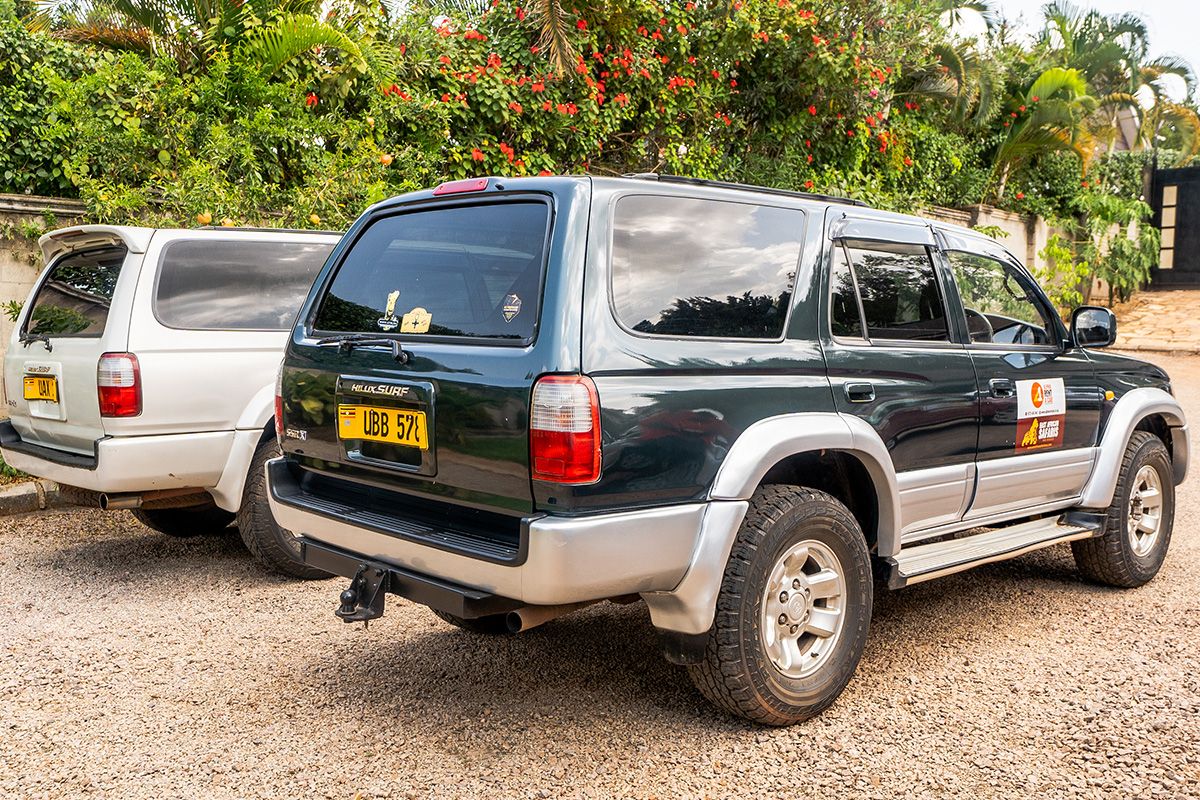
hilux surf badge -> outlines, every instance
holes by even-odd
[[[522,303],[521,299],[516,293],[510,293],[504,298],[504,302],[502,308],[502,314],[507,324],[520,313]]]
[[[395,315],[395,309],[400,293],[399,289],[387,294],[386,308],[383,316],[376,321],[379,328],[385,331],[391,331],[398,327],[400,322]]]
[[[1062,446],[1065,421],[1066,401],[1064,381],[1060,378],[1016,381],[1017,411],[1015,450],[1019,452]]]

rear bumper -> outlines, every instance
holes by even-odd
[[[270,505],[277,524],[309,541],[349,556],[398,569],[422,579],[430,579],[531,605],[556,605],[648,592],[671,592],[680,582],[691,565],[708,503],[694,503],[655,509],[572,518],[549,515],[527,518],[521,563],[505,563],[407,538],[400,534],[317,511],[321,504],[310,502],[282,458],[267,463]]]
[[[62,484],[98,492],[143,492],[163,489],[212,487],[219,481],[228,459],[235,435],[235,431],[226,431],[157,436],[111,437],[98,440],[93,458],[23,441],[9,420],[0,422],[0,451],[9,465],[24,472]]]

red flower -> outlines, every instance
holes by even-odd
[[[808,111],[811,115],[815,116],[817,113],[817,109],[815,105],[811,105],[808,107]]]
[[[1035,103],[1039,102],[1040,98],[1037,96],[1032,96],[1031,101]]]
[[[731,88],[735,88],[737,85],[737,81],[733,79],[729,80],[729,84]]]
[[[623,107],[628,104],[628,96],[624,93],[619,93],[613,98],[613,102]]]
[[[489,54],[487,61],[487,67],[494,69],[499,69],[501,65],[501,57],[496,53],[494,52]]]
[[[713,78],[715,79],[719,79],[720,77],[720,72],[714,69],[711,73]]]
[[[448,55],[441,55],[438,60],[442,63],[448,65],[452,62]]]
[[[524,21],[526,13],[523,8],[517,7],[515,10],[515,15],[518,21]]]
[[[508,161],[512,162],[516,151],[510,146],[505,143],[501,142],[498,146],[499,149],[505,156]]]
[[[513,101],[508,104],[508,108],[519,114],[523,114],[523,107],[517,101]]]
[[[904,165],[910,167],[913,165],[913,160],[909,157],[905,157],[903,160]]]
[[[542,110],[549,111],[554,105],[549,101],[545,101],[542,105]]]
[[[688,28],[680,23],[676,28],[677,32],[682,36],[686,36],[688,32]]]
[[[810,164],[813,162],[813,158],[812,154],[808,154],[806,158],[806,162]]]
[[[310,108],[315,106],[320,102],[316,94],[310,91],[306,96],[305,101],[305,105]]]
[[[804,187],[807,189],[812,189],[815,183],[811,180],[806,180],[804,183]]]
[[[1017,200],[1022,200],[1025,198],[1025,194],[1022,192],[1017,192],[1015,196]]]
[[[444,93],[441,97],[440,99],[442,103],[445,103],[450,102],[450,96],[448,93]]]
[[[543,169],[538,172],[538,176],[552,176],[554,173],[549,170]]]
[[[477,148],[473,148],[471,155],[473,160],[478,161],[482,161],[486,158],[483,152]]]
[[[587,24],[585,20],[581,18],[577,21],[576,26],[578,30],[583,31],[587,31]]]
[[[1024,105],[1019,106],[1019,112],[1025,112],[1026,110],[1026,106]]]
[[[530,88],[532,92],[539,93],[545,91],[545,83],[539,81],[532,84]]]

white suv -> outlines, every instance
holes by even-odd
[[[106,225],[83,225],[50,232],[39,240],[47,265],[19,315],[4,363],[4,387],[10,420],[0,423],[0,449],[10,466],[58,482],[73,501],[109,509],[129,509],[148,527],[178,537],[226,527],[236,519],[245,544],[266,567],[301,578],[323,574],[304,565],[290,535],[276,527],[264,495],[263,463],[278,452],[274,424],[274,380],[293,319],[315,275],[338,240],[339,234],[245,229],[164,230]]]

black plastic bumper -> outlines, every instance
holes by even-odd
[[[394,594],[443,612],[466,619],[506,613],[522,606],[522,602],[406,570],[380,562],[370,560],[301,536],[302,558],[307,565],[354,580],[369,579],[373,589],[378,589],[378,612],[364,618],[378,617],[382,612],[382,593]],[[348,621],[359,621],[365,617],[348,618],[349,614],[338,614]],[[363,602],[372,598],[362,597]]]
[[[92,471],[98,467],[98,457],[95,452],[90,456],[68,452],[23,441],[10,420],[2,420],[0,424],[0,446],[11,451],[27,455],[64,466]]]

